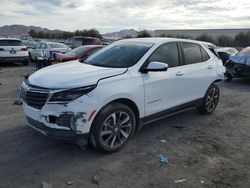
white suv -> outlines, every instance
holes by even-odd
[[[10,38],[0,38],[0,63],[3,62],[20,62],[24,65],[28,65],[29,60],[27,47],[23,45],[22,41],[18,39]]]
[[[120,149],[131,137],[136,129],[139,129],[143,125],[183,110],[196,107],[201,114],[209,114],[213,112],[219,100],[219,89],[215,83],[224,79],[225,70],[220,59],[216,56],[200,42],[190,40],[167,38],[142,38],[140,39],[129,39],[116,42],[98,51],[83,62],[76,61],[47,67],[31,75],[22,85],[21,96],[24,102],[23,107],[28,123],[31,127],[44,134],[56,138],[73,140],[80,145],[85,145],[89,141],[99,150],[110,152]]]

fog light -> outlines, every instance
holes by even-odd
[[[83,116],[87,114],[83,112],[78,112],[80,113],[76,113],[73,118],[71,124],[71,129],[75,131],[76,131],[81,127],[83,127],[86,122],[86,117]]]

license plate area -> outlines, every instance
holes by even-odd
[[[16,51],[12,50],[11,52],[10,50],[10,54],[16,54]]]

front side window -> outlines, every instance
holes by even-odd
[[[174,67],[179,66],[179,56],[177,43],[173,42],[174,43],[170,43],[164,44],[155,50],[152,54],[148,59],[148,63],[156,61],[156,62],[160,62],[168,64],[169,67]]]
[[[106,47],[98,51],[85,60],[85,63],[88,64],[96,66],[106,67],[121,68],[127,68],[132,66],[136,64],[143,56],[153,45],[152,43],[136,42],[125,42],[127,43],[114,44]]]
[[[191,43],[186,43],[182,42],[182,46],[184,54],[185,62],[186,65],[192,64],[199,63],[203,61],[202,58],[201,50],[200,49],[200,45]]]

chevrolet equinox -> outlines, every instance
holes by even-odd
[[[107,152],[114,152],[123,147],[132,136],[135,130],[139,129],[143,125],[187,109],[195,108],[202,114],[211,114],[218,104],[220,92],[216,82],[223,80],[225,70],[220,59],[201,42],[191,40],[168,38],[139,38],[118,41],[102,49],[85,60],[77,61],[50,66],[36,72],[23,82],[20,95],[23,100],[23,109],[29,126],[46,135],[59,139],[72,140],[79,145],[86,145],[89,141],[96,149]]]

